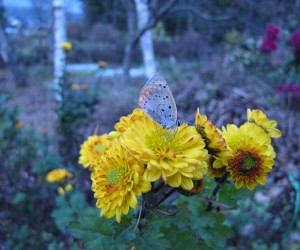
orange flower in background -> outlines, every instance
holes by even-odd
[[[17,123],[16,121],[15,128],[20,128],[24,127],[24,123],[22,121],[18,121]]]
[[[72,90],[78,91],[79,89],[80,91],[80,86],[77,84],[72,84],[72,87],[71,85]]]
[[[82,90],[87,91],[89,88],[88,84],[83,84],[82,86]]]
[[[72,44],[69,42],[64,42],[61,46],[61,48],[67,52],[71,50],[72,48]]]
[[[107,65],[106,61],[102,60],[99,60],[97,63],[100,68],[105,68]]]
[[[42,134],[48,134],[49,130],[48,128],[43,128],[42,130]]]

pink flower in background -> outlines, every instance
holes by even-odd
[[[293,33],[292,34],[290,40],[290,44],[294,47],[298,49],[300,49],[300,28],[297,29],[299,30],[297,30]]]
[[[290,38],[290,43],[294,48],[294,53],[296,60],[300,60],[300,28],[297,29],[299,30],[297,30],[293,33],[292,34]]]
[[[287,93],[289,92],[295,94],[300,94],[300,85],[296,85],[291,83],[286,83],[282,84],[278,86],[277,85],[276,92],[281,93]]]
[[[277,50],[277,46],[276,42],[269,40],[265,39],[267,40],[263,40],[263,42],[260,47],[261,52],[268,53],[270,53]]]
[[[266,28],[266,29],[263,41],[260,47],[261,52],[268,53],[269,53],[273,52],[277,50],[277,44],[276,42],[281,40],[280,36],[279,38],[280,29],[279,27],[273,24],[268,24]]]
[[[279,36],[280,30],[281,29],[277,26],[273,24],[268,24],[266,28],[265,37],[265,38],[269,39],[273,41],[279,41],[282,39]]]
[[[298,109],[300,106],[300,85],[298,85],[290,83],[285,83],[280,85],[276,87],[276,92],[280,94],[283,99],[284,103],[292,108],[294,108]]]

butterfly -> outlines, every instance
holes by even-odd
[[[164,128],[169,130],[170,129],[175,129],[179,123],[177,117],[177,109],[175,101],[170,89],[165,79],[161,74],[157,73],[145,84],[140,92],[139,99],[139,106],[143,109],[145,113],[158,123]]]

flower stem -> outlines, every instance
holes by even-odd
[[[153,205],[152,204],[148,207],[152,208],[155,208],[159,206],[161,204],[175,192],[176,190],[175,188],[171,188],[170,190],[164,193],[162,193],[163,197],[157,202]]]
[[[220,189],[224,184],[229,174],[229,172],[225,172],[223,175],[223,176],[216,180],[217,182],[216,186],[215,186],[213,191],[209,202],[206,208],[206,211],[211,211],[213,207],[213,202],[215,199],[217,194]]]

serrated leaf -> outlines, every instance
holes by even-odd
[[[70,195],[70,202],[73,210],[76,211],[82,211],[80,210],[84,207],[85,201],[85,199],[83,193],[77,192],[71,192]],[[67,194],[68,196],[68,193]]]
[[[64,207],[66,208],[54,210],[51,215],[54,219],[55,223],[59,229],[63,232],[64,232],[66,228],[70,223],[73,219],[74,221],[74,215],[73,210],[67,207]]]
[[[125,240],[131,240],[135,238],[134,226],[132,221],[132,217],[130,216],[124,216],[121,221],[120,223],[114,222],[112,226],[114,231],[112,237],[113,235],[113,240],[117,241],[118,242]]]
[[[114,231],[109,220],[102,218],[96,218],[93,216],[87,215],[83,217],[83,218],[80,222],[72,223],[71,224],[70,228],[73,233],[77,235],[78,233],[78,235],[82,233],[89,233],[98,234],[110,237],[113,235]]]
[[[204,249],[203,246],[203,244],[198,243],[195,234],[191,231],[178,232],[174,231],[173,233],[173,237],[170,236],[172,235],[167,235],[172,239],[170,239],[172,246],[172,250],[176,250],[187,249],[187,247],[190,249]]]
[[[71,223],[70,228],[71,233],[76,237],[80,238],[84,241],[85,245],[88,249],[105,249],[110,243],[111,245],[111,238],[113,234],[113,230],[111,226],[111,223],[106,219],[95,218],[95,216],[84,216],[81,222]]]
[[[236,209],[238,206],[237,202],[245,197],[247,197],[247,193],[249,192],[246,188],[236,189],[234,185],[232,184],[228,184],[223,186],[222,187],[220,190],[218,195],[219,201],[220,202],[232,208],[232,209]]]
[[[169,241],[166,239],[164,234],[156,232],[157,231],[151,230],[147,230],[144,234],[143,236],[138,236],[135,242],[135,245],[136,249],[147,250],[151,250],[153,249],[158,250],[162,250],[170,248],[171,245]]]

